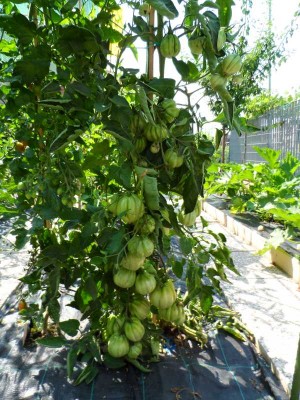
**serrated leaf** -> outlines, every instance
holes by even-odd
[[[68,320],[59,322],[59,325],[62,331],[64,331],[67,335],[72,336],[76,336],[78,332],[80,325],[79,321],[76,319],[70,319]]]
[[[76,347],[72,347],[68,352],[67,357],[67,375],[69,379],[71,379],[73,373],[74,367],[76,363],[78,355],[78,350]]]
[[[157,178],[148,176],[143,177],[143,184],[144,196],[146,204],[150,210],[159,210],[159,193],[157,183]]]
[[[184,269],[184,265],[185,261],[183,260],[179,261],[177,260],[172,263],[172,270],[174,274],[175,274],[177,278],[181,279],[183,274]]]
[[[194,245],[194,241],[192,238],[186,237],[180,237],[179,242],[181,250],[184,255],[190,255],[190,254],[192,250]]]
[[[73,384],[76,386],[85,381],[85,383],[89,383],[96,377],[99,372],[99,370],[96,366],[92,365],[87,365],[81,372],[76,379]]]
[[[218,13],[221,27],[228,27],[232,16],[232,6],[234,5],[234,1],[232,0],[216,0],[216,4],[218,5]]]
[[[66,339],[62,337],[44,337],[46,338],[37,339],[36,342],[41,345],[47,347],[55,348],[59,348],[66,345],[68,343]]]
[[[176,8],[171,0],[147,0],[147,3],[151,5],[159,14],[166,17],[170,19],[175,19],[173,18],[178,17],[179,14]]]

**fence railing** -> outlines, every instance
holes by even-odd
[[[229,146],[229,161],[238,163],[251,162],[264,162],[253,148],[253,146],[274,148],[276,150],[281,150],[281,157],[284,157],[287,152],[289,152],[296,157],[300,159],[300,99],[291,103],[278,107],[251,121],[251,124],[259,128],[258,132],[246,134],[239,137],[234,131],[230,133]]]

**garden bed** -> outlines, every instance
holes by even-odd
[[[3,321],[0,331],[0,359],[1,381],[0,397],[4,400],[35,398],[53,400],[60,400],[63,391],[65,400],[83,399],[132,400],[145,400],[156,399],[173,400],[177,399],[186,400],[192,399],[213,400],[238,400],[243,399],[286,400],[287,397],[278,381],[253,348],[250,342],[243,343],[224,333],[219,333],[211,337],[209,344],[203,349],[196,343],[190,340],[180,343],[176,342],[171,338],[165,337],[165,342],[159,363],[151,363],[151,373],[142,373],[130,365],[118,370],[111,370],[99,365],[100,373],[93,383],[88,385],[73,386],[67,379],[65,370],[66,356],[66,350],[32,346],[24,348],[22,344],[22,328],[15,323],[19,315],[13,311],[17,304],[16,296],[12,294],[1,310]]]
[[[220,197],[212,196],[203,203],[203,210],[224,226],[232,233],[237,236],[245,243],[251,245],[258,250],[262,250],[264,247],[272,232],[277,226],[276,224],[264,223],[259,220],[259,218],[252,213],[233,214],[229,211],[227,202]],[[300,285],[300,252],[294,243],[287,241],[277,248],[273,248],[267,251],[264,256],[269,262],[277,266],[290,276],[294,281]],[[258,231],[258,227],[263,226],[263,231]]]

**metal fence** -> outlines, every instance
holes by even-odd
[[[238,163],[251,162],[263,162],[262,158],[259,156],[253,148],[253,146],[264,147],[268,147],[277,150],[281,150],[281,157],[284,157],[287,152],[289,152],[296,157],[300,159],[300,100],[278,107],[264,114],[251,122],[251,124],[259,128],[258,132],[242,135],[240,138],[235,131],[231,132],[229,140],[229,161]]]

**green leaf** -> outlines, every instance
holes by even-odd
[[[143,184],[144,196],[146,204],[150,210],[159,210],[159,193],[157,185],[157,178],[148,176],[144,176],[143,180]]]
[[[144,89],[144,88],[139,85],[136,88],[137,97],[138,97],[140,104],[149,122],[154,125],[155,123],[153,117],[149,108],[148,102],[148,98]]]
[[[130,162],[124,162],[121,166],[115,165],[111,165],[109,168],[109,179],[113,180],[113,179],[121,185],[128,189],[132,188],[131,187],[132,171],[131,167]]]
[[[72,336],[72,337],[77,335],[80,326],[80,322],[76,319],[70,319],[68,320],[59,322],[59,325],[62,331],[64,331],[67,335]]]
[[[182,261],[177,260],[172,263],[172,270],[174,274],[175,274],[177,278],[181,279],[183,274],[184,268],[185,260],[180,260]]]
[[[60,36],[56,43],[56,47],[63,57],[68,57],[75,54],[80,56],[85,55],[91,55],[100,51],[100,47],[97,42],[95,37],[92,32],[85,28],[77,26],[70,25],[65,27],[60,27],[59,32]]]
[[[68,343],[66,339],[62,337],[44,337],[46,338],[37,339],[36,342],[41,345],[47,347],[55,348],[59,348],[66,345]]]
[[[117,254],[122,249],[123,245],[124,238],[125,232],[124,228],[121,229],[111,234],[108,238],[108,242],[106,248],[107,252],[110,254]]]
[[[182,253],[187,256],[191,254],[194,245],[194,241],[192,238],[186,237],[180,237],[179,242]]]
[[[98,296],[98,291],[97,284],[93,276],[89,276],[84,284],[82,289],[82,293],[85,293],[87,299],[88,296],[89,300],[96,300]]]
[[[197,183],[193,174],[191,172],[187,178],[186,178],[183,191],[184,208],[185,214],[192,212],[195,208],[198,199],[199,193]]]
[[[70,11],[77,5],[78,1],[79,0],[68,0],[61,9],[61,13],[63,14],[68,12]]]
[[[38,83],[42,81],[49,72],[50,62],[50,48],[45,45],[40,45],[30,49],[30,50],[25,56],[15,63],[15,67],[13,72],[14,76],[20,76],[22,82],[27,84]]]
[[[25,46],[29,45],[33,39],[36,34],[36,25],[28,20],[25,16],[21,14],[16,13],[11,15],[3,15],[5,14],[0,15],[0,27],[10,35],[17,37],[20,43]]]
[[[103,362],[105,365],[107,367],[111,369],[118,369],[123,367],[127,364],[126,363],[123,359],[113,357],[107,353],[106,352],[103,356]]]
[[[78,350],[76,347],[72,347],[68,352],[67,357],[67,376],[70,380],[72,377],[72,376],[77,359],[78,355]]]
[[[176,82],[174,79],[166,78],[155,78],[149,82],[147,86],[153,90],[157,92],[162,96],[168,98],[173,98],[175,94],[175,88]]]
[[[177,60],[177,59],[173,57],[172,60],[174,65],[178,72],[181,76],[182,80],[190,83],[198,81],[200,76],[200,73],[196,65],[190,61],[187,62],[187,63],[181,60]]]
[[[216,3],[218,6],[219,11],[218,12],[220,23],[221,26],[224,27],[228,27],[232,16],[232,6],[234,5],[234,1],[232,0],[216,0]]]
[[[60,274],[60,269],[57,265],[49,274],[48,281],[48,290],[52,297],[55,297],[58,292],[60,282],[61,272]]]
[[[221,140],[223,136],[223,131],[220,129],[216,129],[215,140],[215,147],[217,151],[219,147],[220,146]]]
[[[93,380],[97,375],[99,373],[99,369],[96,366],[92,365],[87,365],[81,372],[76,379],[73,384],[76,386],[80,384],[85,381],[86,384],[88,384],[93,381]]]
[[[202,311],[206,314],[208,313],[213,303],[213,294],[214,292],[212,287],[208,286],[203,286],[201,289],[200,303]]]
[[[171,0],[147,0],[147,3],[151,5],[161,16],[164,16],[170,19],[175,19],[173,18],[178,17],[179,14],[176,8]]]
[[[269,148],[264,148],[256,146],[253,146],[253,148],[262,158],[268,162],[271,168],[275,168],[277,165],[277,163],[281,153],[281,150],[276,150]]]
[[[54,323],[59,323],[60,315],[60,304],[56,298],[55,299],[51,299],[48,304],[47,307],[50,318],[52,319]]]

